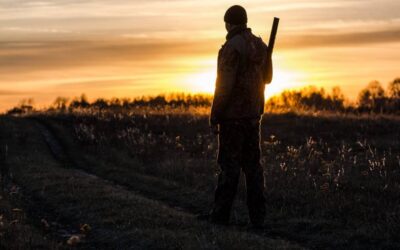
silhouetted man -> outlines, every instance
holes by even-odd
[[[220,169],[217,186],[215,192],[215,200],[211,214],[211,220],[218,224],[228,224],[232,205],[236,192],[241,171],[242,169],[246,177],[247,199],[250,221],[255,227],[263,226],[265,214],[264,181],[263,169],[260,163],[260,120],[264,110],[264,94],[265,84],[272,81],[272,65],[271,56],[268,52],[267,46],[260,38],[253,35],[251,29],[247,28],[247,14],[243,7],[236,5],[227,10],[224,17],[225,25],[228,32],[225,43],[220,50],[218,56],[218,67],[215,91],[210,118],[210,124],[213,131],[219,134],[218,162]]]

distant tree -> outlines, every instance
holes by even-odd
[[[165,106],[167,103],[166,99],[164,95],[159,95],[155,97],[150,100],[151,107],[152,106]]]
[[[108,107],[108,103],[105,99],[101,98],[98,98],[98,99],[90,105],[95,108],[96,108],[100,111],[101,111],[107,108]]]
[[[71,102],[69,106],[69,109],[75,109],[80,107],[80,103],[79,99],[75,97]]]
[[[211,106],[212,100],[212,96],[203,94],[196,94],[194,95],[193,96],[191,102],[192,105],[197,106]]]
[[[181,106],[185,105],[185,99],[187,99],[184,93],[171,93],[173,94],[169,94],[169,96],[165,99],[167,99],[169,104],[172,106]]]
[[[65,97],[57,97],[54,102],[55,103],[53,103],[56,109],[61,110],[65,110],[68,104],[69,99]]]
[[[400,113],[400,78],[397,78],[390,82],[388,87],[389,97],[389,107],[390,111],[396,113]]]
[[[20,107],[23,111],[23,113],[29,113],[33,111],[34,100],[33,98],[30,98],[26,99],[22,99],[20,102]]]
[[[34,111],[33,104],[34,106],[34,99],[32,98],[26,98],[28,99],[23,99],[19,101],[19,105],[16,105],[18,106],[11,109],[6,112],[9,115],[17,115],[28,114]]]
[[[124,108],[128,108],[130,106],[131,102],[132,101],[128,98],[123,98],[122,101],[122,105]]]
[[[338,111],[340,111],[344,109],[344,104],[345,98],[343,93],[340,88],[341,87],[336,86],[332,88],[331,101],[332,99],[332,109]]]
[[[362,109],[364,109],[372,111],[378,111],[382,112],[385,102],[385,92],[383,88],[379,82],[377,81],[373,81],[369,83],[367,87],[360,92],[358,99],[359,107]]]
[[[7,115],[18,115],[16,116],[24,114],[24,110],[18,107],[15,107],[11,109],[6,112]]]
[[[20,100],[19,105],[19,106],[23,107],[21,106],[33,106],[34,104],[34,99],[32,98],[26,98],[28,99],[24,99]]]
[[[389,97],[395,99],[400,99],[400,78],[395,78],[391,83],[390,81],[388,89],[389,91]]]
[[[109,101],[109,105],[115,107],[121,106],[122,104],[122,100],[118,98],[114,97]]]
[[[82,93],[84,94],[81,94],[80,100],[80,104],[82,108],[86,108],[90,106],[88,105],[90,105],[88,100],[86,94]]]
[[[81,108],[88,108],[90,105],[85,94],[84,93],[79,97],[81,98],[74,98],[72,102],[71,102],[69,107],[72,109]]]
[[[325,91],[323,88],[319,89],[317,87],[313,86],[309,86],[301,90],[301,93],[300,91],[301,97],[300,102],[301,106],[306,107],[309,109],[318,110],[322,110],[326,109],[326,102]]]
[[[336,86],[332,88],[332,93],[331,95],[333,100],[336,100],[341,101],[345,99],[344,95],[340,87],[338,86]]]
[[[292,108],[300,108],[301,94],[299,91],[284,91],[283,93],[282,91],[281,98],[282,105],[283,107]]]

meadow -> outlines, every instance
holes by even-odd
[[[8,154],[5,164],[9,167],[13,185],[3,193],[4,199],[0,201],[10,203],[8,210],[2,205],[3,220],[14,220],[13,224],[1,229],[2,248],[16,235],[31,235],[30,240],[22,238],[15,247],[33,243],[52,249],[76,246],[84,249],[97,248],[141,249],[146,248],[190,249],[231,249],[300,248],[323,249],[351,248],[360,249],[398,248],[400,244],[398,237],[400,230],[400,121],[399,117],[381,115],[268,113],[263,116],[261,132],[262,162],[265,171],[267,208],[266,228],[258,232],[249,228],[245,200],[245,185],[242,177],[229,228],[214,225],[196,219],[196,215],[207,212],[211,207],[218,168],[216,163],[217,137],[209,132],[207,107],[161,108],[139,107],[129,108],[77,109],[73,111],[53,110],[17,117],[1,116],[1,145],[8,145]],[[81,228],[90,224],[90,233]],[[69,241],[74,236],[78,237],[76,243]],[[25,213],[22,217],[15,218],[16,213]]]

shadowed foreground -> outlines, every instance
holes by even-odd
[[[195,219],[194,214],[162,201],[164,185],[172,190],[176,189],[173,183],[149,176],[132,173],[130,182],[149,187],[149,192],[160,193],[160,198],[136,191],[134,187],[119,185],[111,179],[107,180],[78,169],[79,160],[75,160],[47,127],[36,120],[1,117],[1,144],[7,143],[9,148],[7,163],[13,176],[13,192],[4,192],[4,199],[10,200],[13,206],[18,206],[18,210],[6,205],[3,199],[0,207],[2,214],[11,209],[11,213],[25,214],[2,230],[1,247],[8,249],[22,249],[40,247],[53,249],[66,247],[65,243],[72,235],[76,235],[77,246],[87,249],[147,249],[151,248],[182,249],[236,249],[253,248],[257,249],[274,248],[292,248],[297,246],[286,241],[273,239],[235,227],[230,228],[218,227]],[[111,177],[117,175],[119,170],[110,165]],[[82,227],[85,223],[91,227],[90,232],[86,232]],[[96,168],[95,165],[79,165],[79,168]],[[69,241],[70,245],[75,245],[74,241]],[[20,234],[17,242],[14,237]],[[43,240],[44,236],[52,240]],[[27,232],[32,235],[26,237]]]
[[[215,181],[215,162],[216,138],[208,133],[207,116],[191,114],[133,114],[100,112],[81,114],[46,114],[23,118],[1,117],[1,144],[7,143],[10,149],[7,163],[17,185],[13,194],[3,194],[8,201],[27,212],[26,218],[20,219],[16,225],[27,225],[37,244],[44,244],[49,248],[64,248],[70,235],[78,235],[82,242],[76,245],[85,248],[146,248],[219,249],[316,248],[332,249],[343,248],[396,248],[400,246],[398,238],[400,215],[400,160],[400,121],[394,117],[317,117],[290,115],[265,115],[262,128],[263,165],[266,173],[267,227],[260,231],[252,231],[247,226],[248,219],[245,202],[244,184],[242,179],[229,227],[217,227],[194,219],[195,214],[207,211],[211,203]],[[19,231],[12,229],[4,233],[1,244],[10,244],[10,237]],[[83,224],[90,224],[91,232],[79,231]],[[17,244],[31,244],[28,238]],[[41,219],[45,219],[49,226],[44,228]],[[49,239],[43,242],[43,234]]]

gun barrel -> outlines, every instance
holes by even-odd
[[[272,54],[274,47],[277,31],[279,23],[280,18],[275,17],[273,23],[270,36],[268,47],[269,53]]]

